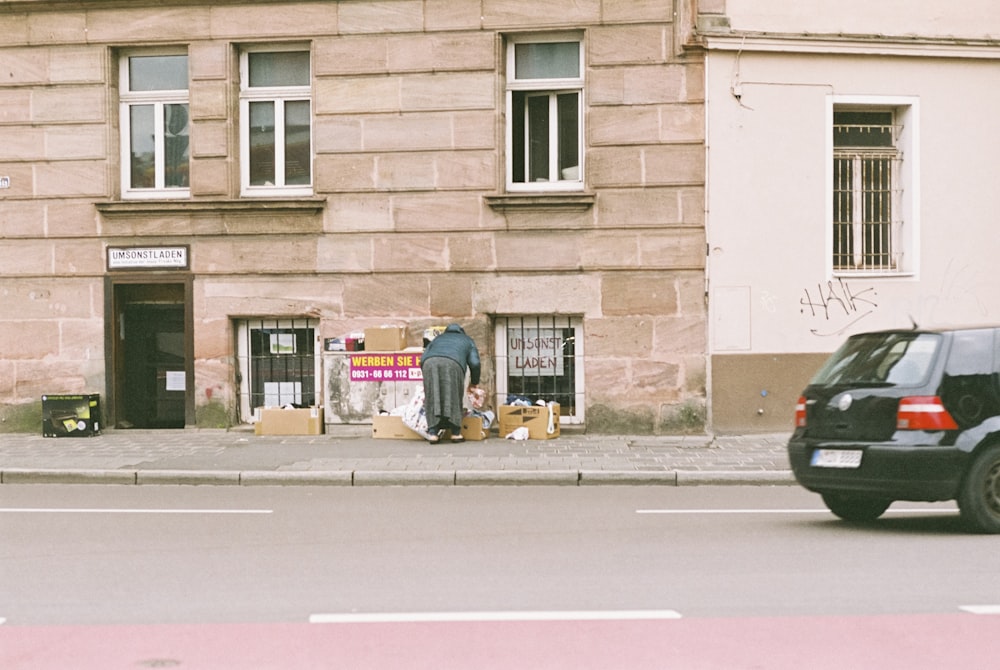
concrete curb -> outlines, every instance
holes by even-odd
[[[580,470],[579,485],[655,485],[676,486],[678,482],[678,474],[675,470],[663,471],[602,471]]]
[[[516,485],[551,485],[576,486],[579,482],[579,471],[519,470],[504,470],[482,471],[465,470],[455,472],[455,484],[467,486]]]
[[[241,472],[235,471],[197,471],[175,470],[149,470],[136,472],[136,484],[143,485],[239,485]]]
[[[425,486],[434,485],[453,485],[455,481],[455,473],[451,471],[423,471],[392,470],[388,471],[354,471],[353,476],[353,486],[388,486],[411,485]]]
[[[792,484],[796,483],[791,470],[773,471],[677,471],[677,486],[717,485],[738,485],[755,484],[759,485]]]
[[[352,471],[246,471],[240,473],[240,485],[249,486],[350,486],[354,484]]]
[[[618,485],[629,486],[789,485],[796,483],[791,470],[761,471],[602,471],[584,470],[387,470],[271,471],[125,470],[8,469],[0,471],[0,484],[78,484],[276,486],[576,486]]]
[[[0,483],[5,484],[120,484],[136,485],[136,471],[98,469],[88,470],[33,469],[7,469],[0,472]]]

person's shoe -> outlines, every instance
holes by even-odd
[[[433,430],[427,434],[425,438],[428,442],[433,444],[439,442],[444,431],[442,430]]]
[[[453,433],[450,439],[451,443],[460,443],[465,441],[465,438],[460,433],[456,434]]]

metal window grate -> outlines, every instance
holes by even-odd
[[[246,320],[246,328],[239,330],[247,340],[239,348],[247,356],[246,365],[241,365],[248,373],[249,408],[251,412],[258,407],[291,405],[301,407],[314,406],[316,401],[315,323],[311,320],[280,319]]]
[[[833,266],[835,270],[874,273],[897,271],[902,266],[901,221],[899,217],[901,197],[900,178],[901,154],[896,148],[900,127],[891,124],[891,113],[847,113],[839,116],[860,116],[875,117],[876,123],[837,123],[834,127],[833,248]]]
[[[516,396],[524,396],[533,403],[539,400],[559,402],[562,416],[574,416],[583,391],[579,386],[580,348],[576,339],[580,334],[578,327],[570,317],[547,316],[498,317],[498,325],[505,334],[505,340],[498,348],[498,369],[506,371],[506,394]],[[500,398],[502,404],[508,398]]]

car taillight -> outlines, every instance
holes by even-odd
[[[795,407],[795,427],[806,427],[806,398],[801,395]]]
[[[924,397],[905,397],[900,400],[897,415],[897,430],[923,430],[927,431],[954,430],[959,427],[944,406],[940,398],[936,396],[928,396]]]

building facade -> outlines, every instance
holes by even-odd
[[[723,17],[699,24],[706,49],[708,340],[711,425],[718,432],[789,430],[797,396],[822,359],[852,333],[869,330],[995,322],[1000,316],[1000,299],[992,269],[999,249],[994,232],[1000,201],[994,165],[1000,142],[993,112],[1000,104],[1000,7],[987,0],[970,0],[946,5],[928,0],[844,1],[727,0]]]
[[[511,393],[561,402],[562,420],[598,432],[671,432],[703,429],[706,411],[705,67],[693,28],[701,21],[722,24],[723,3],[676,0],[362,0],[290,1],[2,0],[0,8],[0,430],[38,430],[42,394],[100,393],[107,424],[119,427],[224,427],[248,421],[256,408],[275,404],[326,405],[346,395],[326,348],[368,327],[405,326],[407,347],[419,347],[426,328],[458,321],[475,338],[485,358],[484,381],[498,405]],[[384,402],[384,389],[335,411],[336,421],[363,422]]]

